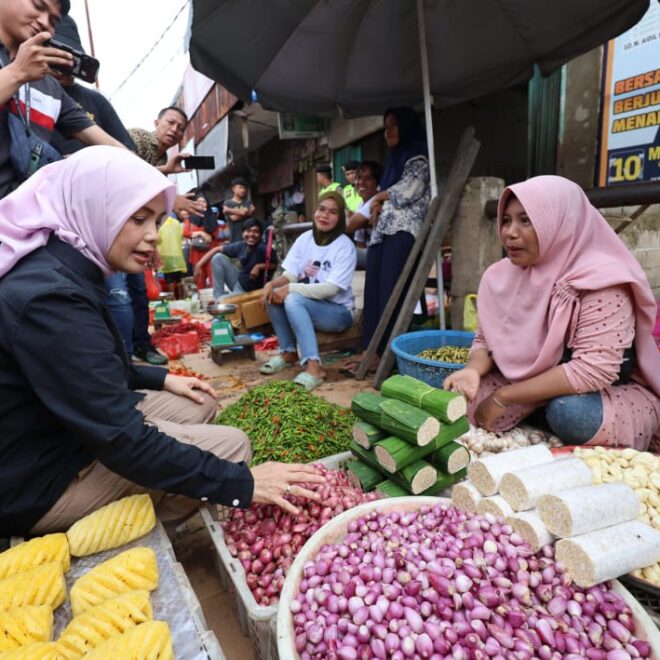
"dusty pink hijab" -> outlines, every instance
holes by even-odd
[[[46,244],[53,233],[92,261],[107,275],[112,272],[107,260],[108,251],[117,235],[131,215],[159,193],[166,193],[167,208],[171,209],[176,189],[163,174],[128,150],[107,146],[95,146],[85,148],[65,159],[42,168],[12,193],[0,201],[0,278],[10,271],[22,258]]]
[[[559,176],[540,176],[506,188],[498,204],[498,227],[501,227],[502,215],[511,195],[515,195],[525,209],[538,237],[540,255],[537,262],[526,268],[517,267],[507,257],[492,265],[483,276],[478,293],[478,311],[480,327],[498,368],[509,381],[516,382],[535,376],[559,364],[565,346],[571,346],[580,304],[579,293],[628,284],[636,312],[635,345],[638,368],[653,391],[660,397],[660,357],[652,337],[656,306],[648,281],[641,267],[577,184]]]

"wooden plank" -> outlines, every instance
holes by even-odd
[[[364,352],[361,362],[355,374],[355,379],[365,379],[367,369],[373,358],[395,309],[399,302],[403,293],[405,285],[426,242],[440,203],[439,198],[434,198],[431,202],[424,220],[395,287],[367,348]]]
[[[417,302],[423,293],[428,274],[441,247],[445,234],[456,211],[462,194],[475,161],[481,144],[474,137],[474,128],[468,127],[463,134],[447,182],[437,215],[428,235],[413,281],[407,291],[398,316],[392,329],[391,337],[395,337],[407,331]],[[389,373],[394,365],[395,357],[388,342],[373,381],[373,386],[378,389]]]

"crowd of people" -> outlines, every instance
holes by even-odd
[[[62,530],[91,510],[129,493],[150,492],[163,522],[177,524],[203,501],[241,508],[253,502],[273,503],[295,513],[287,494],[315,498],[305,485],[322,480],[309,466],[272,463],[250,467],[250,439],[237,429],[210,424],[216,411],[215,392],[206,382],[133,363],[133,356],[157,366],[168,362],[151,344],[145,270],[160,266],[169,285],[191,272],[199,288],[212,287],[214,298],[258,290],[279,342],[279,354],[261,365],[265,376],[301,365],[293,381],[311,391],[325,381],[316,332],[342,333],[356,321],[354,274],[359,263],[366,268],[363,319],[363,346],[369,344],[422,225],[430,200],[429,156],[420,117],[410,108],[394,108],[383,113],[384,136],[389,150],[385,161],[345,162],[346,187],[333,180],[330,165],[317,167],[319,191],[311,229],[299,236],[285,255],[277,253],[249,198],[247,180],[233,179],[230,197],[215,207],[203,187],[181,196],[165,175],[184,171],[185,152],[168,157],[168,150],[181,143],[189,119],[179,107],[165,107],[154,120],[154,131],[125,128],[104,96],[73,81],[70,54],[45,44],[52,35],[82,51],[75,24],[68,16],[69,0],[7,0],[0,4],[0,427],[0,532],[22,534]],[[467,395],[472,422],[489,430],[501,431],[532,415],[567,442],[613,444],[646,448],[660,426],[660,356],[651,337],[656,304],[644,272],[578,186],[560,177],[539,177],[507,188],[499,201],[498,227],[505,257],[486,271],[478,293],[479,326],[467,366],[445,380],[445,387]],[[345,366],[349,376],[356,372],[360,358]],[[371,370],[387,346],[381,344]]]

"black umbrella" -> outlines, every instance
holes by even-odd
[[[276,110],[334,115],[338,107],[346,116],[377,114],[391,106],[416,104],[423,96],[423,66],[420,43],[425,38],[428,57],[429,88],[436,107],[447,106],[490,93],[530,79],[535,63],[545,75],[572,58],[603,43],[634,25],[647,10],[650,0],[418,0],[417,4],[411,0],[193,0],[193,17],[190,51],[193,67],[221,84],[245,101],[255,89],[263,107]],[[423,20],[418,22],[418,8],[423,10]]]

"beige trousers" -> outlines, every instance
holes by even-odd
[[[80,472],[55,504],[38,522],[31,531],[32,535],[64,531],[79,519],[106,504],[128,495],[147,492],[153,499],[159,520],[168,526],[182,522],[196,511],[201,504],[198,500],[157,490],[149,489],[129,481],[107,469],[97,460]],[[146,422],[155,426],[161,431],[182,442],[194,445],[223,459],[236,462],[251,460],[250,442],[245,433],[235,428],[210,424],[216,415],[217,403],[213,398],[204,393],[204,404],[198,404],[187,398],[165,392],[147,391],[145,398],[135,406],[143,413]]]

